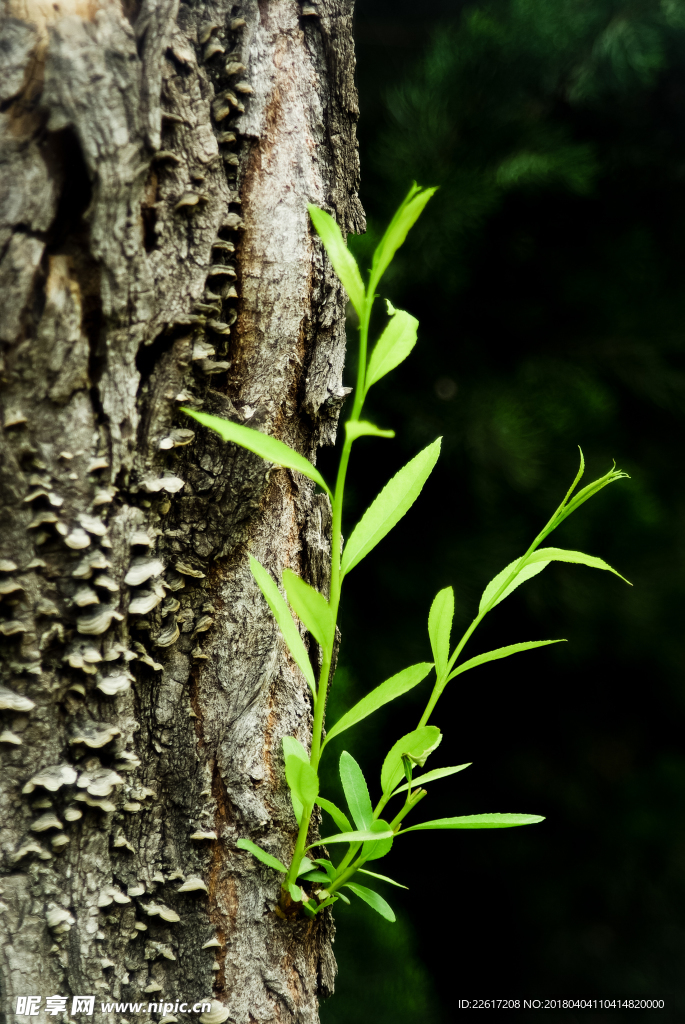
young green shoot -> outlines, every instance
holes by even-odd
[[[359,875],[396,886],[401,884],[364,866],[389,854],[396,838],[411,831],[514,827],[543,821],[537,814],[469,814],[406,825],[405,820],[427,796],[426,785],[465,770],[469,764],[420,771],[443,740],[439,727],[428,722],[444,689],[456,676],[485,663],[562,640],[519,642],[459,662],[464,647],[484,617],[521,585],[555,560],[576,563],[620,574],[600,558],[540,544],[578,507],[609,484],[627,475],[614,469],[576,493],[585,468],[581,451],[579,471],[563,501],[523,555],[511,562],[485,587],[476,616],[450,653],[455,597],[451,586],[438,592],[427,619],[433,661],[409,666],[376,687],[329,728],[324,740],[324,715],[344,578],[373,550],[416,502],[440,455],[440,437],[413,458],[387,482],[350,533],[341,553],[345,487],[354,442],[362,437],[391,438],[395,435],[361,418],[368,390],[409,356],[417,341],[418,320],[387,302],[388,321],[372,351],[368,352],[371,315],[384,274],[435,190],[412,186],[375,250],[367,285],[334,219],[326,211],[309,206],[310,219],[359,317],[358,369],[352,409],[347,419],[335,484],[331,488],[311,462],[285,444],[261,432],[212,415],[184,409],[185,413],[218,433],[225,441],[241,446],[274,465],[307,476],[329,496],[332,508],[330,585],[328,598],[286,566],[278,583],[256,558],[250,557],[251,572],[276,621],[292,657],[312,692],[313,730],[309,753],[295,737],[283,737],[284,771],[298,828],[292,856],[287,865],[244,837],[236,845],[282,875],[281,914],[299,912],[311,917],[338,901],[349,903],[345,888],[390,921],[395,919],[392,909],[376,891],[351,879]],[[319,765],[328,744],[385,705],[422,683],[434,669],[435,681],[418,726],[398,739],[383,760],[376,803],[360,766],[345,749],[341,753],[338,766],[347,808],[345,812],[320,794]],[[329,815],[338,831],[307,845],[313,811],[317,806]],[[316,675],[296,618],[320,648],[320,670]],[[324,855],[325,847],[346,847],[336,866]],[[405,797],[392,816],[383,814],[387,805],[400,794]]]

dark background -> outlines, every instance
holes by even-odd
[[[665,998],[666,1012],[612,1011],[612,1020],[685,1020],[685,686],[683,681],[685,324],[685,5],[674,0],[502,0],[488,4],[358,0],[356,20],[363,202],[370,220],[367,236],[349,242],[366,270],[374,243],[412,181],[440,187],[382,285],[382,294],[420,319],[419,343],[407,362],[373,390],[366,413],[377,424],[397,430],[396,441],[361,440],[355,448],[346,532],[392,473],[439,434],[444,436],[442,458],[418,502],[400,525],[346,581],[342,617],[343,649],[328,721],[399,668],[431,657],[425,622],[434,593],[451,583],[456,593],[455,640],[471,620],[486,582],[526,548],[563,496],[576,471],[580,444],[588,464],[586,483],[616,464],[632,476],[606,489],[563,524],[550,543],[603,556],[635,585],[581,566],[553,564],[494,611],[467,646],[467,656],[522,640],[566,637],[568,642],[478,668],[451,683],[432,720],[446,735],[428,767],[473,761],[467,771],[432,785],[416,819],[492,811],[520,811],[547,816],[541,825],[502,831],[422,833],[407,836],[377,868],[411,887],[408,891],[379,886],[399,916],[394,926],[360,905],[336,908],[339,990],[322,1010],[323,1024],[443,1024],[459,1017],[457,998]],[[342,748],[350,749],[373,780],[391,743],[417,724],[429,683],[330,744],[328,794],[337,798],[336,762]],[[603,1020],[609,1014],[527,1013],[529,1020]]]

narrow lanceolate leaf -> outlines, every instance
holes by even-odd
[[[363,314],[365,302],[365,289],[357,263],[346,245],[341,232],[335,220],[326,212],[312,205],[307,205],[314,227],[323,243],[332,265],[336,273],[347,292],[360,318]]]
[[[339,843],[349,843],[364,842],[368,840],[377,840],[394,836],[394,832],[388,830],[381,832],[376,832],[372,830],[360,830],[340,833],[320,839],[306,848],[308,850],[320,845],[329,845]]]
[[[522,814],[509,814],[491,813],[447,818],[421,823],[402,830],[399,834],[419,830],[468,829],[499,828],[512,827],[538,823],[546,819],[542,816]]]
[[[393,837],[387,837],[372,841],[368,841],[363,844],[361,853],[361,857],[366,860],[375,860],[383,858],[391,851],[393,843]],[[380,819],[372,822],[371,830],[378,833],[387,832],[390,828],[389,823]]]
[[[365,902],[384,918],[393,923],[397,920],[392,909],[386,901],[376,892],[366,887],[350,882],[345,887],[349,889],[356,895]]]
[[[449,675],[447,682],[466,671],[490,661],[501,659],[513,654],[552,644],[562,642],[566,642],[564,638],[556,640],[551,640],[531,642],[524,642],[508,646],[479,655],[460,665]]]
[[[372,352],[369,360],[365,382],[366,390],[406,359],[417,342],[418,320],[405,311],[397,310],[392,316],[380,337]]]
[[[387,876],[370,871],[366,869],[359,869],[358,873],[361,874],[367,875],[386,882],[394,886],[399,887],[404,889],[408,889],[408,887],[401,884],[392,879]]]
[[[403,736],[394,745],[386,757],[382,767],[381,782],[383,793],[391,792],[404,775],[402,756],[409,755],[414,763],[423,766],[429,754],[436,749],[442,738],[440,731],[436,726],[423,726]]]
[[[432,663],[419,663],[403,670],[381,684],[359,702],[339,719],[328,732],[323,746],[336,736],[353,726],[392,700],[402,695],[423,681],[433,667]]]
[[[288,890],[293,901],[298,902],[302,902],[305,897],[303,891],[300,886],[299,886],[294,883],[288,883]]]
[[[336,869],[332,862],[324,858],[319,858],[314,860],[314,863],[320,866],[326,873],[330,881],[334,880],[336,876]]]
[[[412,780],[412,789],[422,786],[432,781],[435,781],[453,775],[471,765],[471,762],[457,766],[438,769],[429,772]],[[407,782],[393,791],[393,795],[407,791],[408,787]]]
[[[250,840],[246,838],[239,838],[236,844],[237,848],[251,852],[256,858],[270,867],[280,872],[287,873],[287,869],[283,863],[262,849]]]
[[[329,604],[326,598],[289,569],[284,569],[282,580],[288,600],[292,608],[308,630],[322,647],[329,653],[332,651],[335,629],[335,621]]]
[[[304,807],[312,807],[318,795],[319,783],[317,772],[309,763],[304,762],[295,756],[288,756],[285,761],[286,780],[292,793],[296,796],[299,803]]]
[[[429,637],[435,662],[438,679],[442,680],[447,673],[448,668],[450,639],[454,612],[454,592],[452,587],[446,587],[436,595],[430,610],[428,622]]]
[[[294,756],[306,763],[310,761],[309,756],[300,741],[293,737],[287,735],[282,737],[282,744],[284,752],[284,757]]]
[[[297,758],[309,766],[309,757],[303,746],[296,738],[287,735],[283,737],[282,742],[286,767],[290,758]],[[291,799],[296,820],[300,824],[304,808],[303,803],[297,794],[289,784]]]
[[[630,585],[629,581],[603,560],[595,556],[588,555],[577,551],[549,547],[538,549],[529,556],[527,564],[542,562],[546,564],[550,561],[559,561],[584,565],[595,568],[610,571]]]
[[[582,449],[578,445],[580,457],[579,469],[557,513],[558,517],[559,512],[565,508],[576,487],[584,475],[585,465],[584,455]]]
[[[343,831],[352,831],[352,826],[346,815],[332,802],[320,796],[318,796],[315,802],[324,810],[331,815],[336,826]]]
[[[607,485],[620,479],[629,478],[628,474],[615,469],[615,462],[614,467],[607,474],[587,485],[571,498],[567,495],[566,501],[556,516],[552,529],[556,527],[582,504],[597,493]]]
[[[526,564],[517,574],[491,606],[493,608],[512,593],[517,587],[543,570],[549,562],[544,560],[531,564]],[[484,590],[479,606],[479,615],[486,609],[499,590],[520,562],[520,558],[512,562],[493,578]]]
[[[300,864],[298,870],[298,876],[306,872],[311,871],[315,869],[315,863],[308,858],[303,856],[301,859]]]
[[[391,262],[397,250],[404,242],[408,233],[437,189],[432,187],[424,189],[414,183],[412,187],[397,211],[375,251],[372,263],[369,290],[369,295],[373,293],[388,266]]]
[[[359,765],[353,757],[347,751],[343,751],[340,757],[339,768],[341,781],[345,795],[354,823],[358,829],[370,829],[373,822],[373,810],[366,781]]]
[[[318,883],[329,884],[329,878],[325,872],[318,870],[310,870],[312,871],[298,873],[298,878],[307,881],[320,882]]]
[[[355,420],[348,420],[345,425],[346,437],[352,441],[362,436],[373,436],[387,438],[394,438],[396,433],[392,430],[382,429],[367,421]]]
[[[303,642],[287,604],[281,595],[275,583],[269,574],[257,560],[251,556],[250,561],[251,571],[263,594],[275,618],[293,658],[303,673],[315,697],[316,695],[316,684],[313,670]]]
[[[316,482],[331,496],[330,490],[318,470],[303,456],[281,441],[253,429],[219,417],[182,407],[181,411],[220,434],[223,439],[241,446],[253,452],[266,460],[282,467],[296,470]]]
[[[436,463],[440,452],[441,437],[421,452],[397,473],[382,490],[352,532],[344,549],[341,565],[342,575],[346,574],[364,558],[396,524],[405,514],[417,498]]]
[[[539,573],[552,561],[562,561],[571,563],[582,564],[595,568],[607,570],[629,583],[625,578],[602,559],[579,552],[556,548],[539,548],[528,556],[526,563],[516,576],[492,605],[494,607],[507,597],[522,583]],[[514,569],[520,560],[515,560],[497,575],[488,585],[483,593],[478,612],[482,612]]]

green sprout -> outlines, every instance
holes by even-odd
[[[573,495],[585,471],[582,450],[579,470],[563,501],[523,555],[506,566],[485,588],[475,617],[450,654],[455,597],[451,586],[438,592],[428,615],[428,631],[433,660],[410,666],[382,683],[345,713],[323,736],[325,709],[343,581],[404,516],[418,498],[439,457],[441,437],[420,452],[385,485],[349,535],[341,554],[345,486],[353,443],[362,436],[392,438],[395,434],[360,418],[369,389],[408,357],[417,341],[418,320],[387,302],[388,321],[370,354],[368,350],[369,326],[378,286],[406,236],[437,189],[413,186],[397,211],[375,251],[367,287],[334,219],[323,210],[309,205],[310,218],[359,317],[359,358],[353,408],[347,421],[335,485],[332,490],[312,463],[281,441],[231,421],[188,409],[182,410],[229,442],[242,446],[275,465],[302,473],[324,489],[332,504],[330,591],[328,599],[289,569],[283,570],[281,582],[285,597],[269,573],[254,557],[250,558],[251,571],[312,694],[314,718],[310,753],[292,736],[283,737],[285,775],[299,829],[291,862],[286,865],[244,837],[236,845],[284,876],[279,911],[291,913],[298,908],[311,917],[339,900],[350,903],[345,888],[390,921],[396,920],[391,907],[375,890],[359,883],[359,876],[399,885],[388,877],[366,869],[366,863],[386,857],[397,837],[420,830],[506,828],[544,821],[539,815],[491,813],[450,817],[405,826],[405,819],[427,795],[426,785],[464,770],[468,764],[435,769],[414,777],[442,742],[442,732],[429,721],[447,684],[459,675],[482,664],[562,640],[544,640],[514,644],[459,661],[465,645],[485,616],[522,584],[554,561],[577,563],[621,575],[599,557],[540,544],[577,508],[607,485],[627,475],[614,469]],[[339,770],[349,815],[320,794],[319,767],[325,748],[335,738],[422,682],[435,669],[435,683],[417,727],[397,740],[382,762],[379,797],[374,807],[361,767],[346,750],[340,755]],[[329,815],[338,831],[306,845],[315,805]],[[293,613],[320,647],[322,663],[317,678]],[[308,856],[319,847],[345,845],[346,851],[336,866],[328,858]],[[405,801],[391,813],[384,814],[386,806],[402,793]]]

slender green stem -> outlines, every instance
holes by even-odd
[[[318,769],[321,752],[321,746],[323,723],[331,664],[331,652],[325,652],[323,659],[319,682],[318,693],[314,705],[314,717],[312,743],[310,761],[313,768]]]
[[[336,869],[339,872],[344,870],[357,854],[363,845],[362,843],[352,843],[347,852]]]
[[[374,294],[369,290],[363,314],[360,319],[359,332],[359,359],[357,373],[357,384],[350,421],[358,420],[361,412],[366,395],[365,380],[367,359],[368,337],[371,313],[374,301]]]
[[[429,700],[419,722],[418,728],[426,725],[449,679],[449,674],[464,648],[467,642],[487,613],[493,608],[501,596],[519,573],[530,556],[555,527],[569,497],[567,496],[540,533],[536,537],[525,553],[518,561],[512,571],[506,578],[483,610],[476,616],[461,638],[447,665],[444,676],[437,679]]]
[[[338,867],[338,874],[334,882],[326,886],[326,891],[330,894],[343,886],[366,862],[370,857],[362,856],[354,863],[350,863],[356,854],[350,849],[345,859]],[[402,809],[389,826],[394,832],[406,816],[427,794],[426,789],[420,789],[412,794],[411,798],[406,801]],[[358,850],[360,844],[354,844]]]
[[[338,471],[332,509],[331,562],[330,605],[334,620],[337,621],[341,590],[340,561],[341,557],[342,517],[344,490],[347,471],[351,452],[352,440],[346,437],[341,455]]]
[[[282,888],[287,889],[289,885],[296,882],[299,866],[304,852],[311,816],[313,809],[313,805],[308,807],[304,807],[301,819],[295,848],[292,860],[285,880],[283,884]]]
[[[379,800],[373,813],[374,820],[377,820],[384,808],[394,794],[394,791],[389,793],[384,793]],[[409,806],[415,795],[416,791],[413,793],[408,788],[404,807],[410,810]]]
[[[396,831],[399,825],[406,816],[427,794],[426,789],[419,789],[412,794],[411,798],[407,800],[402,808],[390,824],[391,831]]]
[[[366,862],[367,858],[362,858],[355,864],[350,866],[341,874],[330,885],[326,886],[326,891],[331,895],[338,889],[345,885],[349,880],[359,869]]]
[[[345,483],[353,440],[346,436],[340,460],[332,506],[331,563],[330,605],[336,624],[341,592],[340,551],[342,532],[342,515]],[[310,763],[314,769],[318,770],[322,749],[323,724],[332,655],[332,651],[324,653],[317,694],[314,701],[314,719]],[[358,420],[363,406],[365,395],[365,380],[369,325],[373,298],[366,305],[359,329],[359,359],[356,394],[351,415],[348,422]],[[313,807],[304,807],[292,861],[283,886],[285,889],[296,880],[300,862],[304,853]],[[352,844],[343,865],[355,856],[361,844]]]
[[[333,517],[331,543],[331,575],[330,604],[336,623],[341,589],[340,568],[340,547],[342,532],[342,516],[345,484],[353,440],[346,435],[338,470],[332,508]],[[365,382],[369,325],[373,298],[365,304],[364,313],[360,320],[359,331],[359,353],[357,375],[357,383],[352,411],[347,422],[354,422],[359,419],[365,399]]]

